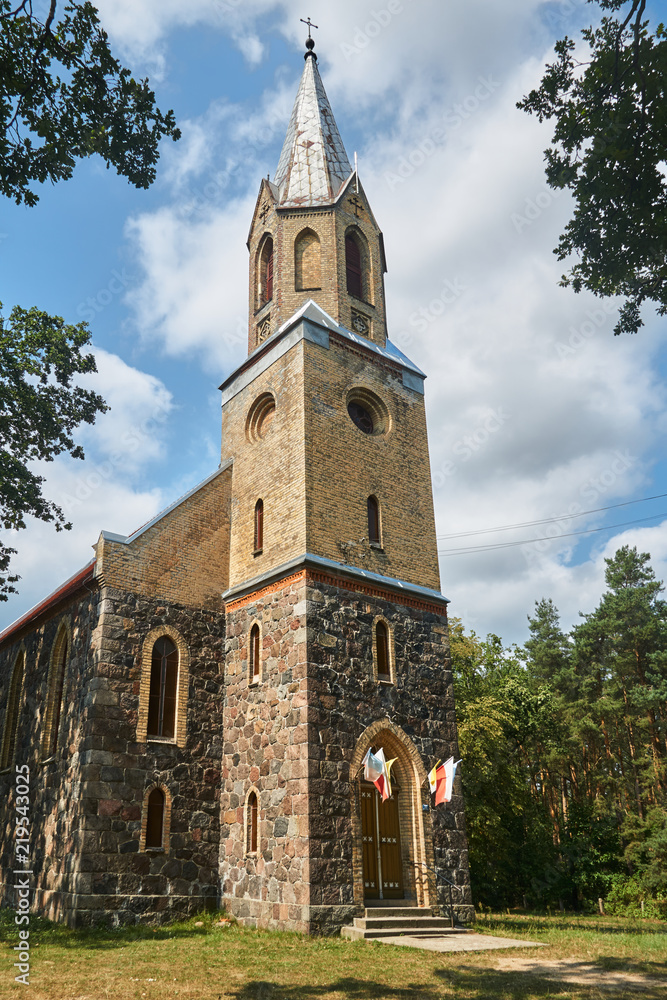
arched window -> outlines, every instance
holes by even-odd
[[[372,495],[367,499],[368,531],[369,543],[372,545],[381,545],[380,514],[378,499]]]
[[[49,675],[45,725],[42,749],[43,758],[51,757],[56,751],[62,706],[64,678],[69,648],[69,640],[66,628],[62,626],[54,644]]]
[[[249,676],[251,683],[259,681],[260,677],[260,668],[261,664],[260,657],[260,630],[258,625],[254,624],[251,629],[250,633],[249,650]]]
[[[25,658],[22,650],[16,660],[13,671],[6,701],[6,712],[2,746],[0,757],[0,770],[7,768],[12,764],[14,757],[22,686],[24,671],[24,664]]]
[[[165,802],[165,796],[162,788],[154,788],[149,794],[146,806],[147,817],[146,822],[145,849],[163,849]]]
[[[272,299],[273,295],[274,249],[273,240],[269,235],[264,241],[261,247],[259,258],[259,267],[258,284],[259,298],[258,307],[261,307]]]
[[[246,847],[247,853],[256,853],[258,849],[258,802],[256,793],[252,790],[248,796],[247,805],[246,831],[247,839],[247,843]]]
[[[362,261],[361,249],[357,241],[354,236],[347,234],[345,240],[346,272],[347,290],[349,294],[361,299],[363,298]]]
[[[391,680],[389,638],[387,626],[384,622],[380,621],[376,625],[375,635],[376,643],[376,657],[378,680],[387,681]]]
[[[168,636],[160,636],[154,644],[152,654],[148,713],[147,737],[170,739],[174,738],[175,731],[179,661],[177,648]]]
[[[263,508],[263,499],[258,499],[255,506],[254,519],[254,550],[256,554],[260,553],[263,549],[263,531],[264,527]]]
[[[321,252],[320,239],[312,229],[305,229],[300,233],[295,242],[295,289],[298,291],[319,289],[321,285]]]

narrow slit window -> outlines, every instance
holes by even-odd
[[[249,853],[256,853],[258,848],[258,806],[257,795],[251,791],[248,801],[247,822],[247,832],[248,844],[247,849]]]
[[[250,678],[252,682],[257,682],[260,678],[260,633],[259,626],[256,624],[251,627],[250,637],[249,660],[250,658],[249,666]]]
[[[164,792],[159,788],[154,788],[148,797],[147,808],[146,839],[145,844],[147,849],[163,849],[163,843],[165,800]]]
[[[173,642],[164,635],[155,642],[152,654],[147,733],[149,737],[168,739],[173,739],[175,734],[178,676],[178,652]]]
[[[255,506],[254,521],[254,550],[257,554],[263,550],[263,542],[264,520],[263,512],[264,508],[262,499],[258,499]]]
[[[378,622],[376,626],[376,648],[378,679],[383,680],[390,680],[389,648],[389,639],[387,626],[382,622]]]
[[[368,526],[368,535],[370,544],[380,545],[381,540],[380,529],[380,513],[378,499],[374,496],[369,496],[367,502]]]
[[[362,273],[361,252],[358,244],[352,236],[346,236],[345,243],[347,290],[349,294],[361,299],[363,290]]]

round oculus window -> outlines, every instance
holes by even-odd
[[[348,415],[357,428],[365,434],[371,436],[381,436],[387,434],[391,428],[391,420],[388,408],[382,399],[369,389],[360,386],[352,389],[348,392],[346,402]]]
[[[357,402],[353,401],[348,403],[348,414],[356,426],[366,434],[372,434],[374,430],[374,424],[372,415],[364,406]]]

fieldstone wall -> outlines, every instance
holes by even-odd
[[[78,861],[84,840],[82,817],[78,801],[81,785],[81,760],[78,747],[87,712],[93,676],[89,653],[91,635],[97,621],[98,591],[94,588],[78,595],[35,629],[17,633],[12,643],[0,650],[0,723],[4,729],[8,689],[17,655],[22,648],[26,652],[22,693],[20,697],[14,760],[9,769],[0,773],[0,904],[14,907],[14,840],[16,819],[15,766],[29,767],[30,862],[34,874],[31,885],[37,899],[78,892]],[[47,761],[42,760],[42,736],[46,712],[48,674],[52,648],[63,625],[68,630],[69,652],[64,677],[62,707],[56,753]],[[55,906],[54,917],[62,914]]]
[[[462,799],[458,793],[448,806],[431,811],[426,772],[437,761],[457,752],[456,727],[445,615],[442,609],[399,600],[370,587],[366,593],[346,588],[350,584],[303,571],[232,604],[228,609],[225,729],[222,769],[220,874],[225,908],[247,924],[332,934],[363,908],[358,799],[358,770],[364,733],[370,731],[368,745],[396,748],[396,771],[402,786],[401,826],[406,898],[437,908],[436,857],[442,873],[460,888],[455,901],[459,920],[473,920]],[[381,615],[393,631],[396,684],[378,684],[374,675],[372,629]],[[261,627],[262,665],[259,683],[251,684],[248,671],[248,639],[254,623]],[[252,791],[259,799],[258,851],[249,850],[247,799]]]
[[[73,640],[67,667],[58,750],[51,761],[39,764],[40,725],[44,710],[49,652],[63,616],[54,619],[26,638],[28,684],[22,712],[16,761],[29,760],[34,777],[32,854],[36,876],[35,906],[39,913],[77,925],[157,922],[218,905],[219,800],[222,723],[225,620],[219,612],[192,609],[104,588],[69,609]],[[143,643],[149,632],[166,626],[180,634],[189,651],[186,733],[183,747],[172,741],[136,740]],[[171,803],[170,827],[164,850],[141,850],[142,813],[147,790],[157,785],[164,787]],[[3,796],[8,805],[3,824],[3,871],[11,854],[12,796]],[[1,775],[3,792],[11,776]],[[13,647],[4,654],[13,662]]]

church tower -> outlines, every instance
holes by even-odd
[[[301,81],[275,177],[262,180],[249,233],[249,354],[222,385],[222,463],[231,470],[229,585],[223,596],[226,624],[220,847],[221,901],[228,911],[247,923],[327,933],[351,922],[366,906],[387,904],[438,908],[444,877],[456,886],[452,900],[461,920],[472,919],[462,798],[457,780],[451,803],[433,808],[426,774],[436,762],[458,754],[445,600],[440,589],[424,401],[424,374],[388,339],[384,289],[385,257],[382,234],[338,132],[309,37]],[[363,778],[362,762],[369,747],[393,759],[393,796],[385,803]]]

